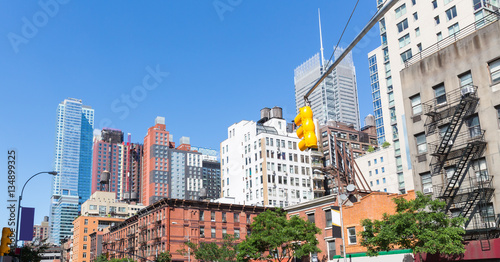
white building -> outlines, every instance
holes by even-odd
[[[398,193],[400,188],[397,174],[396,163],[393,146],[389,146],[385,148],[380,148],[370,153],[368,153],[355,159],[356,163],[367,181],[372,191],[378,191],[392,193]]]
[[[326,124],[327,120],[332,120],[346,123],[353,124],[355,129],[359,130],[360,126],[358,98],[357,93],[356,75],[351,53],[349,53],[324,81],[312,92],[308,99],[309,99],[314,116],[318,120],[320,124]],[[295,95],[297,113],[299,108],[304,106],[304,96],[317,81],[327,69],[324,58],[318,53],[298,67],[294,71]],[[336,59],[344,50],[338,49],[335,54]]]
[[[379,22],[382,45],[368,54],[370,75],[375,119],[379,144],[387,141],[394,145],[400,191],[409,190],[414,188],[405,122],[404,103],[399,72],[405,67],[405,61],[410,63],[413,56],[418,57],[423,56],[430,51],[424,50],[429,47],[436,48],[435,43],[441,40],[445,42],[447,37],[453,37],[456,32],[483,17],[495,9],[497,9],[498,1],[480,0],[437,0],[429,1],[405,0],[396,4]],[[384,0],[376,0],[380,8]]]
[[[313,190],[310,150],[300,151],[297,145],[300,140],[283,119],[281,108],[273,107],[271,115],[271,109],[265,108],[261,110],[261,118],[258,122],[243,120],[230,126],[228,130],[228,138],[221,143],[222,197],[234,197],[236,204],[250,204],[268,206],[277,206],[282,207],[313,199]]]
[[[82,204],[81,209],[81,215],[86,216],[114,217],[125,218],[130,217],[134,215],[145,206],[140,203],[138,204],[129,204],[125,202],[121,202],[116,199],[116,193],[113,192],[97,191],[92,194],[90,198]]]

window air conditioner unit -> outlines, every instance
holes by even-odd
[[[432,191],[432,188],[424,188],[423,191],[424,194],[432,193],[433,189]]]

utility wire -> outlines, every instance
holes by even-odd
[[[335,53],[336,50],[342,38],[345,31],[346,30],[353,15],[359,2],[359,0],[357,0],[357,1],[354,8],[353,9],[347,22],[337,43],[332,54],[329,59],[325,68],[328,68],[330,62]]]

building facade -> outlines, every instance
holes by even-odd
[[[82,203],[90,197],[90,193],[92,150],[92,140],[94,121],[94,110],[87,106],[83,105],[81,100],[69,98],[59,104],[57,111],[55,153],[55,158],[54,169],[58,174],[53,178],[52,189],[50,223],[50,242],[58,244],[61,239],[71,235],[72,224],[71,223],[78,214],[79,208]]]
[[[91,197],[81,206],[81,215],[86,216],[112,217],[125,219],[134,215],[145,206],[140,203],[134,204],[118,200],[114,192],[97,191],[91,195]]]
[[[100,135],[94,137],[92,169],[92,193],[99,191],[115,192],[116,198],[122,200],[130,202],[138,202],[140,194],[140,179],[143,150],[143,146],[140,144],[130,143],[130,134],[128,134],[128,142],[124,142],[124,133],[120,130],[107,128],[103,128]]]
[[[261,119],[257,122],[244,120],[228,127],[228,138],[221,143],[222,197],[234,197],[234,201],[239,204],[282,207],[313,199],[312,162],[310,150],[301,152],[296,145],[300,140],[291,128],[287,128],[287,123],[282,117],[281,108],[275,106],[273,109],[265,108],[261,110]]]
[[[105,228],[122,222],[125,220],[121,218],[107,217],[85,216],[80,216],[73,221],[74,231],[73,229],[72,250],[72,262],[90,262],[91,254],[90,255],[91,247],[91,241],[90,234],[101,231]]]
[[[202,173],[203,187],[206,193],[206,199],[216,199],[220,198],[221,192],[221,167],[220,162],[214,161],[202,160]]]
[[[154,126],[148,129],[148,132],[144,139],[144,153],[142,165],[142,177],[141,181],[142,195],[141,200],[144,205],[149,205],[163,198],[168,197],[182,199],[198,200],[200,197],[200,192],[205,186],[203,178],[203,159],[208,159],[212,160],[217,157],[208,155],[198,152],[199,148],[195,149],[191,148],[189,137],[181,137],[179,146],[176,147],[173,141],[173,136],[166,130],[165,119],[162,117],[157,117]]]
[[[359,233],[364,229],[360,222],[365,219],[381,219],[384,213],[391,214],[395,214],[395,204],[392,198],[404,198],[408,200],[415,198],[414,191],[410,191],[406,194],[389,194],[381,192],[373,192],[361,198],[358,202],[352,203],[349,200],[343,207],[343,233],[345,240],[346,254],[349,261],[408,261],[403,258],[410,256],[413,261],[412,250],[398,250],[394,252],[381,253],[376,257],[368,257],[366,254],[366,248],[360,245],[360,238]],[[335,220],[333,207],[338,207],[337,195],[328,195],[314,200],[287,207],[285,209],[289,216],[297,215],[306,220],[313,222],[322,232],[315,237],[319,240],[318,247],[321,251],[319,254],[311,254],[310,262],[315,260],[311,257],[316,257],[317,261],[342,261],[342,238],[335,238],[333,234],[332,221]]]
[[[308,99],[309,99],[314,116],[318,120],[320,124],[324,124],[329,120],[337,121],[352,124],[354,128],[359,130],[360,126],[359,109],[357,91],[356,74],[351,52],[349,53],[324,81],[312,92]],[[304,100],[304,96],[317,81],[327,69],[326,60],[318,53],[294,70],[295,97],[296,103],[296,110],[305,105]],[[344,51],[340,49],[335,52],[335,59]]]
[[[366,154],[355,159],[356,163],[367,181],[372,191],[376,191],[392,193],[400,193],[400,187],[396,167],[396,160],[394,154],[394,149],[392,145],[385,148],[381,147],[374,151]]]
[[[455,35],[435,43],[423,59],[413,59],[401,73],[401,82],[403,86],[403,99],[406,112],[406,123],[408,127],[408,138],[416,189],[447,201],[446,211],[455,216],[461,215],[467,218],[466,227],[466,238],[477,239],[480,232],[489,231],[489,236],[499,235],[498,227],[500,204],[499,192],[500,180],[497,175],[500,161],[500,58],[500,23],[497,15],[487,16],[482,20],[474,21],[469,26],[463,25],[463,30]]]
[[[189,257],[178,252],[185,248],[184,244],[187,240],[196,243],[204,242],[221,244],[225,235],[230,234],[236,237],[238,242],[246,237],[253,218],[268,208],[254,206],[216,203],[212,202],[164,198],[142,210],[136,215],[115,226],[110,227],[108,233],[103,234],[103,253],[109,253],[109,258],[123,258],[130,257],[137,261],[154,260],[159,253],[169,251],[173,261],[192,261],[195,256]]]

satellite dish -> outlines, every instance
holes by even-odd
[[[340,196],[339,196],[342,201],[344,201],[348,199],[348,195],[346,194],[340,194]]]
[[[349,184],[346,188],[346,189],[348,192],[352,192],[356,189],[355,185],[351,184]]]

